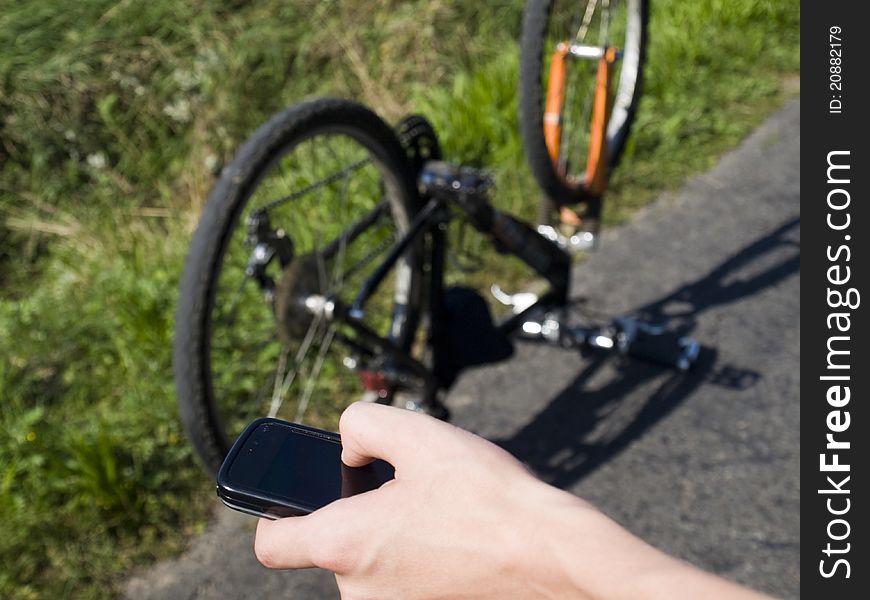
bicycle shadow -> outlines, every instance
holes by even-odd
[[[763,375],[748,368],[718,364],[716,348],[703,347],[694,368],[689,373],[681,373],[636,360],[593,355],[571,383],[549,401],[544,409],[509,439],[493,440],[529,466],[542,480],[561,488],[571,486],[617,454],[688,399],[701,384],[715,385],[736,389],[746,389],[755,385]],[[787,237],[801,223],[798,216],[744,248],[703,277],[633,311],[634,315],[652,322],[667,321],[673,329],[690,336],[697,327],[699,316],[710,309],[734,302],[760,292],[799,271],[799,244]],[[785,247],[794,247],[795,251],[776,261],[772,255]],[[752,271],[758,264],[765,265],[761,270]],[[750,271],[750,276],[740,274],[741,270]]]

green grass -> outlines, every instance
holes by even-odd
[[[178,551],[205,522],[212,494],[211,483],[200,473],[178,425],[170,365],[172,315],[183,257],[214,172],[269,114],[301,99],[326,93],[358,98],[394,121],[407,112],[423,112],[435,123],[449,159],[490,167],[498,185],[497,203],[509,210],[531,216],[538,196],[522,157],[516,114],[517,46],[522,0],[476,3],[441,0],[266,0],[242,3],[211,0],[133,2],[112,0],[62,4],[46,0],[0,2],[0,357],[0,598],[108,597],[131,568]],[[614,179],[605,214],[608,224],[619,223],[662,190],[674,188],[735,144],[787,96],[783,83],[799,71],[799,7],[795,1],[654,0],[645,93],[626,157]],[[467,251],[482,253],[482,243],[474,240]]]

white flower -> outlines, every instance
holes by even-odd
[[[173,103],[164,105],[163,112],[173,120],[183,123],[190,121],[192,116],[189,101],[185,98],[181,97],[175,99]]]
[[[86,158],[86,162],[92,167],[96,169],[102,169],[106,166],[107,162],[106,155],[102,152],[90,153]]]
[[[202,78],[200,73],[183,69],[176,69],[173,73],[173,77],[183,91],[188,91],[200,84]]]

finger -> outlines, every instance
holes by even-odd
[[[259,519],[254,546],[256,557],[264,566],[274,569],[297,569],[317,567],[341,574],[350,569],[363,541],[372,539],[372,528],[383,521],[376,516],[378,512],[378,499],[369,492],[355,496],[337,500],[304,517],[290,517],[277,520]]]
[[[314,514],[300,517],[290,517],[277,520],[271,520],[263,518],[259,520],[255,537],[254,548],[256,557],[261,564],[270,569],[300,569],[318,566],[315,561],[316,549],[313,545],[319,538],[319,519]]]
[[[428,416],[403,409],[372,403],[358,402],[349,406],[343,413],[339,424],[343,447],[342,461],[349,466],[362,466],[376,459],[382,459],[393,465],[396,469],[417,464],[438,452],[449,436],[446,432],[460,431],[452,426]]]

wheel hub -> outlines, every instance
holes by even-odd
[[[314,318],[314,314],[306,305],[306,300],[313,295],[320,295],[322,291],[320,284],[317,264],[318,258],[316,254],[306,254],[295,258],[283,272],[275,288],[273,306],[277,326],[278,336],[284,344],[291,344],[295,345],[302,341],[309,329]]]

